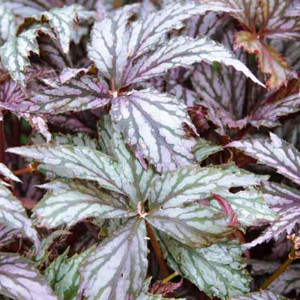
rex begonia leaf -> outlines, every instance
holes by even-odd
[[[16,299],[25,300],[36,300],[42,295],[44,300],[58,300],[58,299],[48,285],[46,280],[36,269],[32,261],[24,258],[17,254],[4,253],[0,253],[0,294]]]
[[[50,190],[46,194],[34,209],[36,219],[39,225],[49,228],[53,228],[65,224],[69,227],[81,220],[91,217],[104,218],[120,218],[133,216],[136,214],[131,211],[125,198],[120,195],[112,195],[96,186],[91,183],[85,183],[76,181],[64,180],[58,180],[39,186],[48,190]]]
[[[212,244],[217,242],[227,234],[231,233],[233,229],[229,227],[229,219],[227,215],[213,208],[196,203],[190,205],[174,207],[164,207],[162,206],[158,209],[152,209],[146,216],[146,220],[154,227],[167,234],[173,238],[192,247],[200,248],[209,246]]]
[[[221,14],[213,12],[209,12],[204,15],[191,17],[185,22],[186,26],[185,31],[188,36],[195,38],[203,35],[212,38],[218,31],[220,27],[220,26],[224,27],[224,22],[226,22],[226,18],[225,14]]]
[[[270,291],[262,291],[260,292],[256,292],[248,294],[243,296],[230,298],[229,300],[288,300],[288,298],[282,296],[274,293]]]
[[[15,32],[15,21],[14,16],[11,11],[7,8],[1,5],[0,6],[0,46],[6,41],[9,39],[11,34]]]
[[[261,188],[265,199],[268,204],[278,215],[276,219],[272,221],[269,227],[257,238],[251,242],[246,245],[250,248],[262,243],[267,242],[272,239],[278,240],[282,234],[291,234],[296,227],[300,222],[299,218],[300,210],[300,194],[299,190],[289,187],[289,186],[272,182],[264,182]]]
[[[49,257],[51,253],[51,249],[50,251],[49,249],[56,239],[63,238],[64,235],[69,235],[70,233],[69,231],[65,230],[58,230],[54,231],[49,235],[43,238],[40,245],[39,251],[38,251],[33,259],[36,263],[36,267],[38,268],[42,266],[42,264],[46,262]]]
[[[183,21],[193,16],[203,15],[209,11],[216,11],[220,12],[224,11],[229,12],[233,10],[222,5],[217,5],[196,3],[195,1],[191,1],[184,3],[179,1],[176,3],[172,3],[160,10],[159,11],[150,13],[143,19],[133,23],[129,43],[130,55],[132,58],[136,58],[148,51],[153,47],[160,43],[164,35],[172,30],[181,29],[184,25]]]
[[[241,61],[236,58],[235,55],[222,45],[205,37],[200,37],[195,39],[185,36],[181,36],[170,39],[171,40],[160,47],[155,51],[146,56],[146,58],[143,57],[136,62],[131,71],[125,79],[125,84],[135,83],[157,76],[163,75],[170,69],[181,66],[188,67],[195,63],[198,63],[203,61],[209,63],[218,62],[228,66],[232,66],[237,70],[242,72],[254,82],[263,85]]]
[[[263,126],[271,128],[277,126],[281,124],[278,120],[281,116],[284,116],[295,113],[300,110],[300,93],[295,94],[273,102],[270,102],[267,101],[263,103],[256,109],[251,113],[250,120],[251,125],[257,127]]]
[[[69,6],[65,6],[61,8],[54,8],[49,11],[43,12],[42,16],[48,20],[50,26],[54,31],[58,37],[63,51],[68,54],[70,45],[71,38],[73,25],[78,16],[77,15],[80,10],[82,10],[82,7],[78,5],[71,5]]]
[[[259,223],[267,223],[276,219],[276,214],[269,208],[267,203],[264,199],[263,194],[253,187],[249,187],[242,191],[235,193],[231,193],[227,191],[223,190],[218,190],[213,193],[217,194],[226,200],[231,206],[237,218],[240,225],[245,228],[249,226],[256,226],[261,224]],[[213,202],[211,200],[211,205],[218,207],[215,199]]]
[[[233,165],[210,167],[200,167],[195,165],[193,166],[184,167],[178,170],[164,173],[159,177],[153,180],[152,187],[149,199],[149,205],[150,209],[158,209],[163,206],[163,208],[170,208],[179,206],[193,201],[210,197],[212,193],[220,189],[224,188],[228,189],[232,187],[246,187],[246,186],[259,184],[264,177],[254,174],[238,168]]]
[[[96,250],[89,254],[79,269],[81,275],[82,281],[80,285],[80,289],[87,300],[102,299],[121,300],[134,299],[138,296],[142,289],[144,280],[146,276],[148,263],[147,258],[147,253],[146,228],[143,219],[134,219],[129,221],[118,230],[115,233],[112,237],[108,238],[99,245]]]
[[[294,4],[298,1],[289,0],[285,1],[275,0],[218,0],[217,1],[211,0],[197,0],[197,2],[209,4],[213,3],[216,5],[222,5],[237,10],[229,13],[247,28],[247,30],[252,31],[256,29],[256,25],[260,34],[264,37],[272,38],[295,39],[299,38],[300,34],[300,22],[298,17],[290,15],[290,11],[297,9]]]
[[[12,153],[18,154],[35,160],[44,164],[43,169],[53,172],[59,176],[72,179],[79,179],[95,181],[99,183],[104,188],[121,193],[125,193],[122,186],[122,180],[120,176],[122,176],[120,166],[115,159],[99,151],[86,147],[78,147],[67,145],[54,146],[52,145],[39,145],[35,146],[10,148],[8,151]]]
[[[128,23],[128,19],[138,11],[138,5],[127,5],[100,21],[95,23],[91,35],[91,43],[88,47],[88,53],[89,57],[95,64],[105,78],[113,79],[114,82],[119,82],[117,77],[125,66],[127,59],[127,50],[125,46],[128,42],[129,37],[129,33],[127,29]]]
[[[203,14],[209,10],[220,11],[228,11],[232,10],[223,6],[197,4],[194,2],[184,4],[178,3],[169,6],[159,11],[150,13],[143,19],[132,23],[130,27],[128,19],[137,12],[138,6],[126,6],[116,11],[99,22],[95,23],[92,33],[92,40],[89,49],[89,56],[95,63],[104,76],[113,80],[117,87],[127,84],[123,81],[128,77],[128,72],[131,73],[131,66],[134,60],[148,50],[158,45],[164,35],[174,29],[178,29],[184,26],[183,21],[194,15]]]
[[[139,202],[143,202],[147,199],[151,185],[151,182],[155,175],[155,174],[152,168],[145,165],[143,166],[140,162],[132,153],[128,148],[122,139],[115,133],[113,137],[112,147],[116,157],[122,166],[122,171],[124,175],[124,181],[123,185],[124,189],[132,202],[136,204]]]
[[[50,39],[46,36],[42,36],[39,38],[40,56],[43,60],[47,62],[47,64],[53,67],[54,69],[62,71],[64,68],[73,67],[73,64],[71,60],[70,55],[64,53],[61,47],[59,40],[55,39]]]
[[[89,10],[93,10],[97,8],[97,2],[101,2],[102,1],[92,0],[63,0],[63,2],[65,5],[69,5],[76,4],[80,5],[86,9]]]
[[[209,296],[215,296],[222,299],[243,294],[249,292],[249,286],[251,278],[245,268],[246,266],[241,257],[243,252],[242,247],[236,242],[219,242],[219,243],[203,249],[193,249],[163,235],[160,235],[162,240],[164,254],[167,259],[170,266],[182,276],[186,278],[196,285],[200,290],[205,292]]]
[[[281,294],[286,295],[294,291],[299,295],[300,293],[300,281],[299,274],[300,268],[299,264],[291,264],[267,289],[277,294]],[[279,261],[278,262],[273,260],[271,261],[265,261],[261,260],[251,259],[249,263],[250,263],[251,267],[251,272],[252,276],[269,276],[275,272],[281,265]]]
[[[78,299],[78,291],[80,280],[79,267],[83,260],[93,251],[95,251],[95,247],[91,247],[82,253],[73,255],[72,257],[68,258],[68,249],[61,255],[55,259],[45,271],[45,276],[49,284],[53,289],[56,294],[60,300],[74,300]]]
[[[15,15],[19,15],[24,18],[28,17],[37,16],[38,16],[41,11],[43,11],[51,9],[52,5],[54,5],[58,4],[58,0],[10,0],[1,0],[0,2],[1,6],[3,6],[11,10]]]
[[[114,131],[113,129],[110,115],[104,115],[97,123],[97,129],[99,145],[102,152],[107,154],[108,155],[114,156],[115,154],[112,143],[112,139]]]
[[[133,91],[125,96],[121,96],[113,100],[111,114],[115,129],[122,133],[125,139],[134,149],[137,154],[141,152],[149,161],[155,165],[158,170],[166,170],[189,164],[193,159],[192,149],[196,144],[195,138],[186,136],[183,123],[193,128],[187,113],[185,105],[180,103],[175,97],[168,94],[162,94],[153,89],[147,90]]]
[[[15,109],[22,112],[39,113],[47,113],[58,114],[70,111],[80,111],[90,109],[92,109],[106,105],[110,102],[111,97],[107,88],[103,81],[97,77],[86,75],[80,76],[79,74],[78,77],[73,78],[66,82],[62,83],[58,80],[54,80],[50,79],[46,81],[49,87],[48,87],[41,92],[34,95],[23,101],[21,105]]]
[[[8,244],[11,242],[15,241],[16,238],[22,238],[23,236],[23,235],[20,230],[14,229],[12,229],[2,224],[0,224],[0,248],[1,248],[7,244]]]
[[[206,63],[196,64],[196,67],[192,74],[191,79],[194,88],[204,101],[227,111],[229,115],[232,115],[232,120],[240,120],[243,116],[243,110],[245,104],[243,100],[246,96],[245,86],[247,85],[247,77],[241,74],[232,67],[228,67],[220,65],[214,66]],[[233,49],[233,38],[236,31],[230,22],[223,28],[224,32],[220,41],[220,42],[228,48]],[[245,55],[240,51],[236,51],[236,55],[241,61],[245,61]],[[201,105],[201,101],[197,104]]]
[[[98,143],[96,139],[91,138],[88,134],[81,132],[80,132],[76,134],[53,134],[53,143],[56,143],[61,145],[65,145],[84,146],[89,147],[93,149],[98,149]]]
[[[233,147],[238,149],[244,152],[248,155],[258,160],[259,164],[264,164],[271,167],[276,169],[278,173],[279,173],[295,182],[295,183],[300,184],[300,153],[293,145],[289,144],[274,134],[270,132],[270,138],[259,138],[240,141],[235,141],[227,145],[227,147]]]
[[[211,142],[204,139],[200,139],[194,149],[195,157],[197,161],[201,163],[204,160],[209,156],[215,153],[221,152],[223,148],[221,145],[217,145]]]
[[[34,243],[36,249],[38,249],[40,243],[38,235],[31,221],[28,217],[24,208],[19,200],[15,198],[11,191],[0,182],[0,202],[1,206],[0,211],[0,223],[12,229],[16,229],[20,231]]]
[[[41,33],[54,37],[52,31],[48,26],[41,24],[34,24],[28,29],[22,32],[18,35],[13,37],[3,45],[0,49],[0,54],[3,66],[9,73],[13,79],[19,83],[24,87],[25,85],[25,77],[26,69],[30,64],[29,59],[30,53],[34,53],[38,55],[40,52],[38,43],[37,38]]]
[[[0,174],[9,179],[17,182],[21,182],[21,181],[18,177],[14,175],[12,171],[11,172],[7,166],[6,168],[6,165],[2,163],[0,163]]]

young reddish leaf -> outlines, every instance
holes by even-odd
[[[220,207],[224,206],[224,210],[227,211],[235,225],[239,225],[243,228],[247,228],[249,226],[257,226],[268,223],[275,220],[276,215],[272,209],[268,205],[264,199],[262,193],[253,187],[248,187],[247,189],[234,193],[232,193],[226,189],[222,189],[218,190],[217,196],[220,200],[220,201],[215,197],[216,200],[211,200],[210,203],[213,207],[220,209]]]
[[[178,241],[191,247],[200,248],[209,246],[217,242],[233,231],[233,229],[229,227],[229,220],[227,215],[213,208],[196,203],[194,204],[186,205],[183,207],[178,206],[176,207],[170,207],[162,205],[159,209],[152,209],[146,216],[146,220],[154,227],[170,236]]]
[[[221,196],[217,194],[213,193],[212,196],[215,200],[216,199],[224,212],[229,215],[230,219],[230,221],[229,226],[236,227],[239,225],[238,219],[236,214],[232,208],[230,204],[226,199]]]
[[[156,291],[152,291],[152,287],[150,288],[150,292],[148,292],[150,283],[151,281],[151,277],[150,277],[145,280],[144,285],[142,291],[137,299],[138,300],[176,300],[173,298],[164,298],[162,294],[152,294]],[[164,284],[164,286],[173,287],[174,287],[180,283],[166,283],[168,284]],[[183,298],[176,298],[177,299],[180,300],[186,300]],[[155,285],[154,283],[153,287]],[[159,282],[160,284],[160,281]],[[162,288],[163,290],[163,287]]]
[[[163,296],[167,296],[168,294],[172,293],[176,290],[182,286],[183,280],[180,281],[175,283],[171,282],[164,283],[161,281],[156,281],[151,287],[149,291],[152,294],[159,294]]]
[[[289,79],[296,77],[296,73],[288,64],[286,60],[282,57],[280,53],[270,46],[265,43],[255,34],[245,31],[241,31],[236,35],[235,42],[235,47],[241,47],[250,53],[254,53],[257,54],[261,71],[269,76],[267,83],[267,85],[270,89],[274,89],[281,86],[281,85],[286,84]]]

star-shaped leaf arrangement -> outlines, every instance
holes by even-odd
[[[80,292],[88,299],[122,299],[135,298],[140,294],[147,271],[147,227],[154,228],[188,249],[202,248],[214,244],[236,229],[230,225],[230,218],[219,206],[202,204],[200,199],[210,199],[213,193],[227,191],[227,197],[231,194],[229,189],[233,187],[245,187],[257,185],[265,178],[248,172],[231,165],[202,167],[195,165],[183,167],[175,171],[169,171],[158,174],[149,166],[146,170],[135,157],[116,131],[110,127],[106,129],[107,138],[111,134],[111,155],[83,146],[61,145],[41,145],[8,149],[9,152],[21,155],[42,163],[40,169],[58,175],[57,179],[41,186],[49,191],[34,209],[35,221],[39,225],[53,228],[63,225],[71,226],[83,219],[94,217],[98,219],[120,219],[124,220],[115,232],[105,240],[83,260],[79,269],[81,275]],[[257,215],[258,220],[262,217]]]

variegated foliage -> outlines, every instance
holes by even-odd
[[[263,291],[261,292],[251,293],[247,295],[243,296],[230,298],[230,300],[286,300],[289,298],[286,298],[277,294],[272,293],[274,292],[268,291]]]
[[[40,162],[40,170],[52,173],[58,176],[56,180],[40,186],[48,191],[41,201],[34,209],[34,218],[38,225],[54,228],[65,224],[69,227],[85,218],[97,218],[98,223],[101,219],[123,219],[113,233],[81,259],[75,257],[67,261],[63,256],[49,267],[50,282],[59,295],[75,295],[77,290],[87,299],[139,299],[148,266],[147,255],[147,226],[153,227],[166,237],[166,246],[169,251],[174,251],[181,246],[187,254],[176,262],[170,262],[171,267],[192,281],[203,291],[224,298],[248,291],[249,280],[245,271],[241,271],[241,267],[230,268],[230,261],[223,266],[233,277],[241,275],[241,282],[239,287],[223,279],[212,289],[188,273],[198,272],[197,264],[192,264],[190,260],[199,259],[198,265],[213,264],[213,257],[209,249],[207,253],[195,249],[206,247],[219,241],[235,229],[229,225],[229,216],[216,204],[209,205],[201,204],[201,200],[209,199],[214,192],[227,197],[235,212],[241,216],[240,223],[241,229],[264,220],[274,220],[274,215],[267,207],[254,186],[260,183],[265,177],[254,175],[233,165],[215,166],[200,168],[197,164],[157,174],[146,162],[137,160],[123,141],[109,124],[109,119],[99,124],[100,147],[105,151],[109,151],[109,155],[87,146],[55,145],[41,145],[9,149],[9,151]],[[240,260],[241,248],[237,243],[227,250],[226,242],[211,251],[228,251],[228,260],[237,262]],[[59,284],[55,277],[73,281],[71,289],[66,289],[65,285]],[[250,187],[243,193],[233,194],[228,190],[234,187]],[[223,265],[217,270],[211,276],[221,276]],[[72,271],[66,271],[74,265],[81,279]],[[167,237],[173,238],[169,243]],[[202,153],[199,157],[206,158]],[[57,269],[61,263],[61,270]],[[111,142],[111,147],[106,146]]]
[[[267,39],[273,39],[294,40],[299,39],[300,33],[300,22],[298,16],[288,13],[294,10],[297,1],[290,0],[286,1],[274,0],[271,1],[267,0],[247,0],[243,1],[237,0],[220,0],[216,1],[208,0],[198,0],[198,2],[208,4],[214,3],[217,5],[223,5],[228,8],[234,8],[240,11],[231,13],[232,17],[239,21],[243,26],[244,30],[237,33],[235,37],[235,46],[243,48],[249,53],[254,53],[257,57],[261,71],[268,76],[267,86],[272,89],[279,87],[287,82],[291,78],[295,77],[296,73],[288,64],[285,58],[275,49],[266,42]]]
[[[298,185],[300,184],[300,174],[299,170],[300,166],[300,153],[293,145],[286,142],[274,134],[271,133],[269,139],[263,138],[240,141],[236,141],[229,144],[228,147],[234,147],[240,150],[256,159],[258,163],[266,165],[275,169],[279,173]],[[262,186],[262,191],[267,202],[279,215],[277,219],[271,223],[270,227],[265,230],[262,235],[250,243],[249,247],[268,241],[273,238],[278,239],[281,234],[289,234],[293,232],[297,224],[299,224],[300,203],[299,190],[291,187],[285,184],[281,184],[273,182],[265,182]]]
[[[252,246],[294,231],[298,226],[300,193],[296,186],[300,184],[298,117],[287,121],[286,117],[300,111],[299,80],[295,75],[299,68],[299,6],[295,0],[190,0],[138,0],[0,0],[0,178],[0,257],[0,294],[15,299],[36,299],[87,300],[165,300],[166,294],[154,295],[159,273],[155,270],[162,257],[155,258],[150,251],[158,252],[157,239],[166,263],[186,281],[171,285],[178,286],[190,282],[208,296],[224,299],[284,299],[269,291],[249,294],[251,277],[246,270],[246,262],[242,257],[244,249],[235,239],[247,233],[247,229],[270,223],[263,235],[247,245]],[[268,176],[257,175],[236,166],[255,161],[277,170],[280,175],[271,174],[274,181],[268,181]],[[295,148],[272,133],[270,139],[242,139],[246,135],[255,132],[265,133],[268,128],[276,128],[277,133],[295,143]],[[28,162],[36,161],[38,166],[35,174],[21,176],[23,183],[15,174],[30,172],[13,154],[19,154]],[[39,198],[27,199],[31,192],[23,189],[39,181],[41,201],[34,205]],[[10,148],[9,153],[3,154],[6,147],[19,145],[19,132],[31,146]],[[23,128],[12,114],[29,121],[35,132]],[[4,160],[11,167],[21,169],[14,174],[4,164]],[[291,292],[292,286],[274,292]],[[260,82],[264,80],[271,92]]]
[[[16,233],[22,234],[32,240],[34,244],[36,249],[38,249],[40,243],[38,235],[31,221],[28,217],[24,208],[20,202],[13,194],[10,190],[7,182],[0,180],[0,200],[1,204],[0,215],[0,223],[3,229],[8,228],[16,231],[12,236],[18,234]],[[1,163],[0,166],[0,174],[7,179],[14,181],[20,182],[20,179],[13,174],[5,165]]]
[[[226,68],[217,64],[210,65],[205,63],[201,63],[196,65],[195,69],[191,72],[182,73],[182,69],[178,72],[170,72],[169,76],[165,78],[166,84],[166,90],[182,100],[189,106],[192,112],[195,112],[195,106],[201,106],[205,112],[204,115],[207,121],[213,123],[216,128],[218,133],[224,136],[230,135],[230,130],[240,130],[248,126],[251,126],[256,128],[267,127],[271,128],[280,125],[279,118],[299,111],[300,98],[297,91],[290,92],[289,94],[279,96],[277,91],[272,94],[266,94],[265,90],[249,81],[233,68]],[[186,33],[194,38],[205,34],[219,41],[227,47],[232,49],[234,45],[234,37],[238,32],[234,23],[229,19],[211,12],[203,18],[191,19],[187,22]],[[235,52],[239,59],[247,63],[254,68],[253,62],[250,64],[249,57],[238,48]],[[202,121],[200,124],[195,123],[198,130],[205,129],[205,126]],[[186,86],[187,80],[190,77],[193,89]],[[222,27],[222,34],[219,33]],[[160,86],[164,86],[161,82]]]
[[[14,299],[29,300],[36,300],[42,293],[45,300],[58,300],[54,293],[48,285],[46,280],[39,272],[36,268],[34,262],[19,255],[5,252],[0,252],[0,294]],[[9,189],[9,185],[7,182],[0,180],[0,201],[1,205],[0,212],[0,249],[14,241],[23,237],[29,238],[34,244],[35,248],[34,252],[41,251],[40,246],[40,240],[36,230],[32,222],[28,217],[24,208],[20,202]],[[7,180],[21,182],[2,162],[0,165],[0,174]]]
[[[194,16],[202,15],[208,11],[232,12],[232,8],[227,8],[221,5],[191,3],[171,5],[159,11],[151,11],[142,18],[136,18],[141,10],[140,5],[128,5],[109,14],[104,18],[94,24],[91,34],[91,41],[88,47],[88,56],[97,68],[98,72],[75,68],[72,72],[64,72],[58,77],[43,82],[48,86],[41,91],[22,97],[22,105],[4,107],[20,115],[25,114],[41,115],[46,113],[59,114],[69,111],[79,111],[111,105],[111,115],[116,128],[135,152],[137,156],[142,155],[161,171],[170,170],[187,165],[193,160],[192,150],[196,143],[195,137],[187,136],[185,127],[194,130],[188,115],[186,106],[179,103],[177,99],[154,90],[134,90],[129,86],[165,74],[169,70],[181,66],[186,68],[200,62],[212,63],[217,62],[244,74],[257,84],[261,84],[248,68],[223,46],[205,37],[193,38],[186,36],[168,38],[168,32],[184,28],[184,21]],[[55,8],[40,13],[42,22],[48,24],[34,24],[19,33],[20,28],[13,41],[7,41],[2,48],[2,58],[4,66],[15,80],[25,86],[25,73],[29,63],[28,56],[32,53],[50,58],[53,66],[73,67],[68,58],[73,22],[76,17],[90,15],[76,4],[62,8]],[[36,39],[40,33],[50,35],[50,41],[37,43]],[[12,58],[21,62],[22,64],[12,62]],[[31,48],[25,45],[32,40]],[[16,48],[12,54],[12,44]],[[55,38],[59,40],[60,46],[56,43]],[[109,80],[109,87],[105,82]]]
[[[43,299],[50,300],[58,300],[58,299],[48,285],[46,280],[39,272],[35,267],[33,262],[20,256],[16,254],[4,253],[0,253],[0,294],[1,294],[10,298],[24,300],[32,300],[39,299],[40,296],[43,295]]]
[[[282,117],[299,111],[300,98],[297,90],[284,94],[277,91],[271,94],[266,94],[266,91],[261,87],[248,80],[233,68],[216,64],[198,63],[193,70],[185,71],[181,67],[171,71],[164,77],[158,77],[149,81],[143,85],[147,87],[154,86],[161,91],[165,91],[172,94],[181,100],[187,105],[193,121],[198,131],[205,131],[209,127],[207,123],[213,123],[216,128],[217,133],[226,136],[230,136],[233,130],[236,132],[250,126],[255,128],[266,127],[272,128],[281,125],[279,121]],[[184,33],[193,38],[200,37],[206,35],[220,42],[230,49],[234,48],[234,37],[238,32],[236,25],[233,21],[224,15],[219,15],[213,12],[204,16],[194,17],[187,21]],[[247,64],[256,72],[256,65],[250,57],[240,49],[236,49],[235,51],[238,58],[242,61]],[[291,57],[291,53],[286,53],[291,61],[295,60],[299,57],[295,46],[293,53],[294,58]],[[202,119],[197,118],[200,106]]]

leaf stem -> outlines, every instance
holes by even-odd
[[[288,267],[297,257],[295,255],[295,249],[293,245],[292,248],[288,257],[286,261],[264,282],[265,283],[261,286],[260,290],[263,290],[270,286]]]
[[[36,170],[38,166],[40,163],[35,162],[30,164],[27,167],[17,170],[13,172],[15,176],[16,174],[17,176],[22,174],[31,173]]]
[[[158,241],[157,241],[153,231],[150,224],[146,222],[147,233],[150,240],[152,246],[160,267],[162,274],[164,278],[169,276],[169,272],[164,260],[163,257]]]
[[[172,280],[174,278],[179,275],[178,272],[175,272],[173,273],[167,277],[162,280],[162,283],[165,284]]]
[[[4,163],[5,161],[5,139],[4,128],[3,121],[0,121],[0,162]]]
[[[123,5],[123,1],[121,0],[114,0],[113,3],[114,9],[116,9],[122,6]]]

